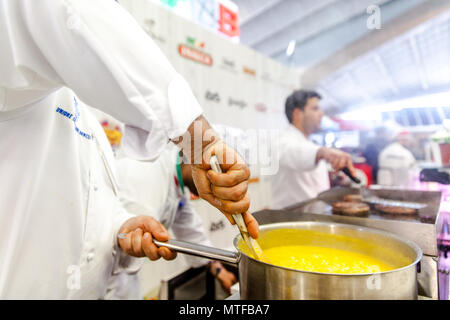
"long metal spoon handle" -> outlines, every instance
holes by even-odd
[[[245,241],[255,257],[259,259],[261,257],[262,251],[260,248],[258,243],[250,236],[246,225],[242,215],[240,214],[232,214],[232,218],[233,218],[239,230],[244,241]],[[212,170],[218,173],[222,173],[219,161],[214,154],[210,159],[210,163]]]
[[[234,264],[237,264],[239,260],[239,254],[229,251],[207,246],[197,244],[183,241],[175,240],[169,240],[165,242],[160,241],[153,239],[153,242],[159,247],[166,247],[177,252],[204,258],[226,262]]]

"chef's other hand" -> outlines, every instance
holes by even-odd
[[[153,261],[158,260],[161,256],[166,260],[173,260],[177,255],[177,253],[165,247],[158,247],[153,243],[153,239],[161,241],[165,241],[169,240],[169,234],[161,223],[149,216],[138,216],[129,219],[123,224],[119,231],[119,234],[123,233],[127,234],[124,239],[118,239],[121,249],[128,255],[136,257],[147,257]]]
[[[238,282],[234,274],[225,269],[221,263],[216,261],[212,261],[210,265],[210,272],[214,275],[216,279],[218,279],[223,289],[229,294],[231,294],[231,286]]]
[[[332,167],[336,172],[347,167],[350,171],[353,176],[356,176],[356,172],[352,162],[351,155],[345,152],[335,149],[331,148],[321,147],[318,151],[316,157],[317,162],[322,159],[330,163]]]

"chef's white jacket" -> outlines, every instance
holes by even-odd
[[[272,197],[272,201],[271,208],[276,209],[284,208],[308,199],[316,197],[319,193],[330,188],[329,178],[326,163],[322,160],[316,164],[316,156],[317,152],[320,147],[305,137],[305,135],[291,124],[281,134],[277,145],[279,158],[279,171],[271,177]]]
[[[125,150],[131,156],[142,159],[156,158],[169,140],[184,133],[192,121],[201,114],[201,109],[185,81],[174,70],[161,52],[130,15],[115,2],[110,0],[65,0],[15,1],[0,0],[0,182],[0,298],[56,298],[98,298],[104,296],[108,277],[133,259],[119,259],[122,251],[118,250],[115,234],[122,223],[131,216],[118,204],[114,184],[114,166],[105,136],[95,118],[90,115],[83,102],[109,113],[127,124],[123,141]]]
[[[122,201],[127,211],[139,215],[146,215],[151,216],[162,223],[173,235],[175,239],[211,246],[211,242],[206,236],[201,218],[197,215],[189,200],[189,191],[186,187],[183,195],[176,169],[176,157],[179,150],[175,147],[169,146],[156,161],[150,162],[137,161],[127,158],[118,158],[117,165],[118,182]],[[127,273],[125,271],[110,278],[106,299],[142,299],[138,275],[132,271]],[[191,267],[198,267],[207,263],[206,259],[185,255],[176,259],[185,258]]]
[[[394,186],[407,187],[411,186],[415,174],[417,169],[416,165],[416,161],[412,153],[398,142],[395,142],[390,144],[381,151],[378,159],[379,169],[377,175],[377,183],[386,186]]]

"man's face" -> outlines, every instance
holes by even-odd
[[[303,112],[303,126],[309,134],[316,132],[321,129],[321,121],[324,114],[319,105],[319,99],[315,97],[308,99],[307,103],[304,108]]]

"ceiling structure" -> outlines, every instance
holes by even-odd
[[[297,68],[302,73],[301,86],[317,90],[323,94],[323,106],[331,114],[340,113],[365,106],[450,90],[450,0],[232,0],[239,6],[241,22],[241,39],[242,43],[293,68]],[[381,29],[370,30],[367,26],[367,21],[373,12],[366,9],[373,4],[380,7]],[[295,52],[289,58],[285,52],[291,40],[296,40]]]

